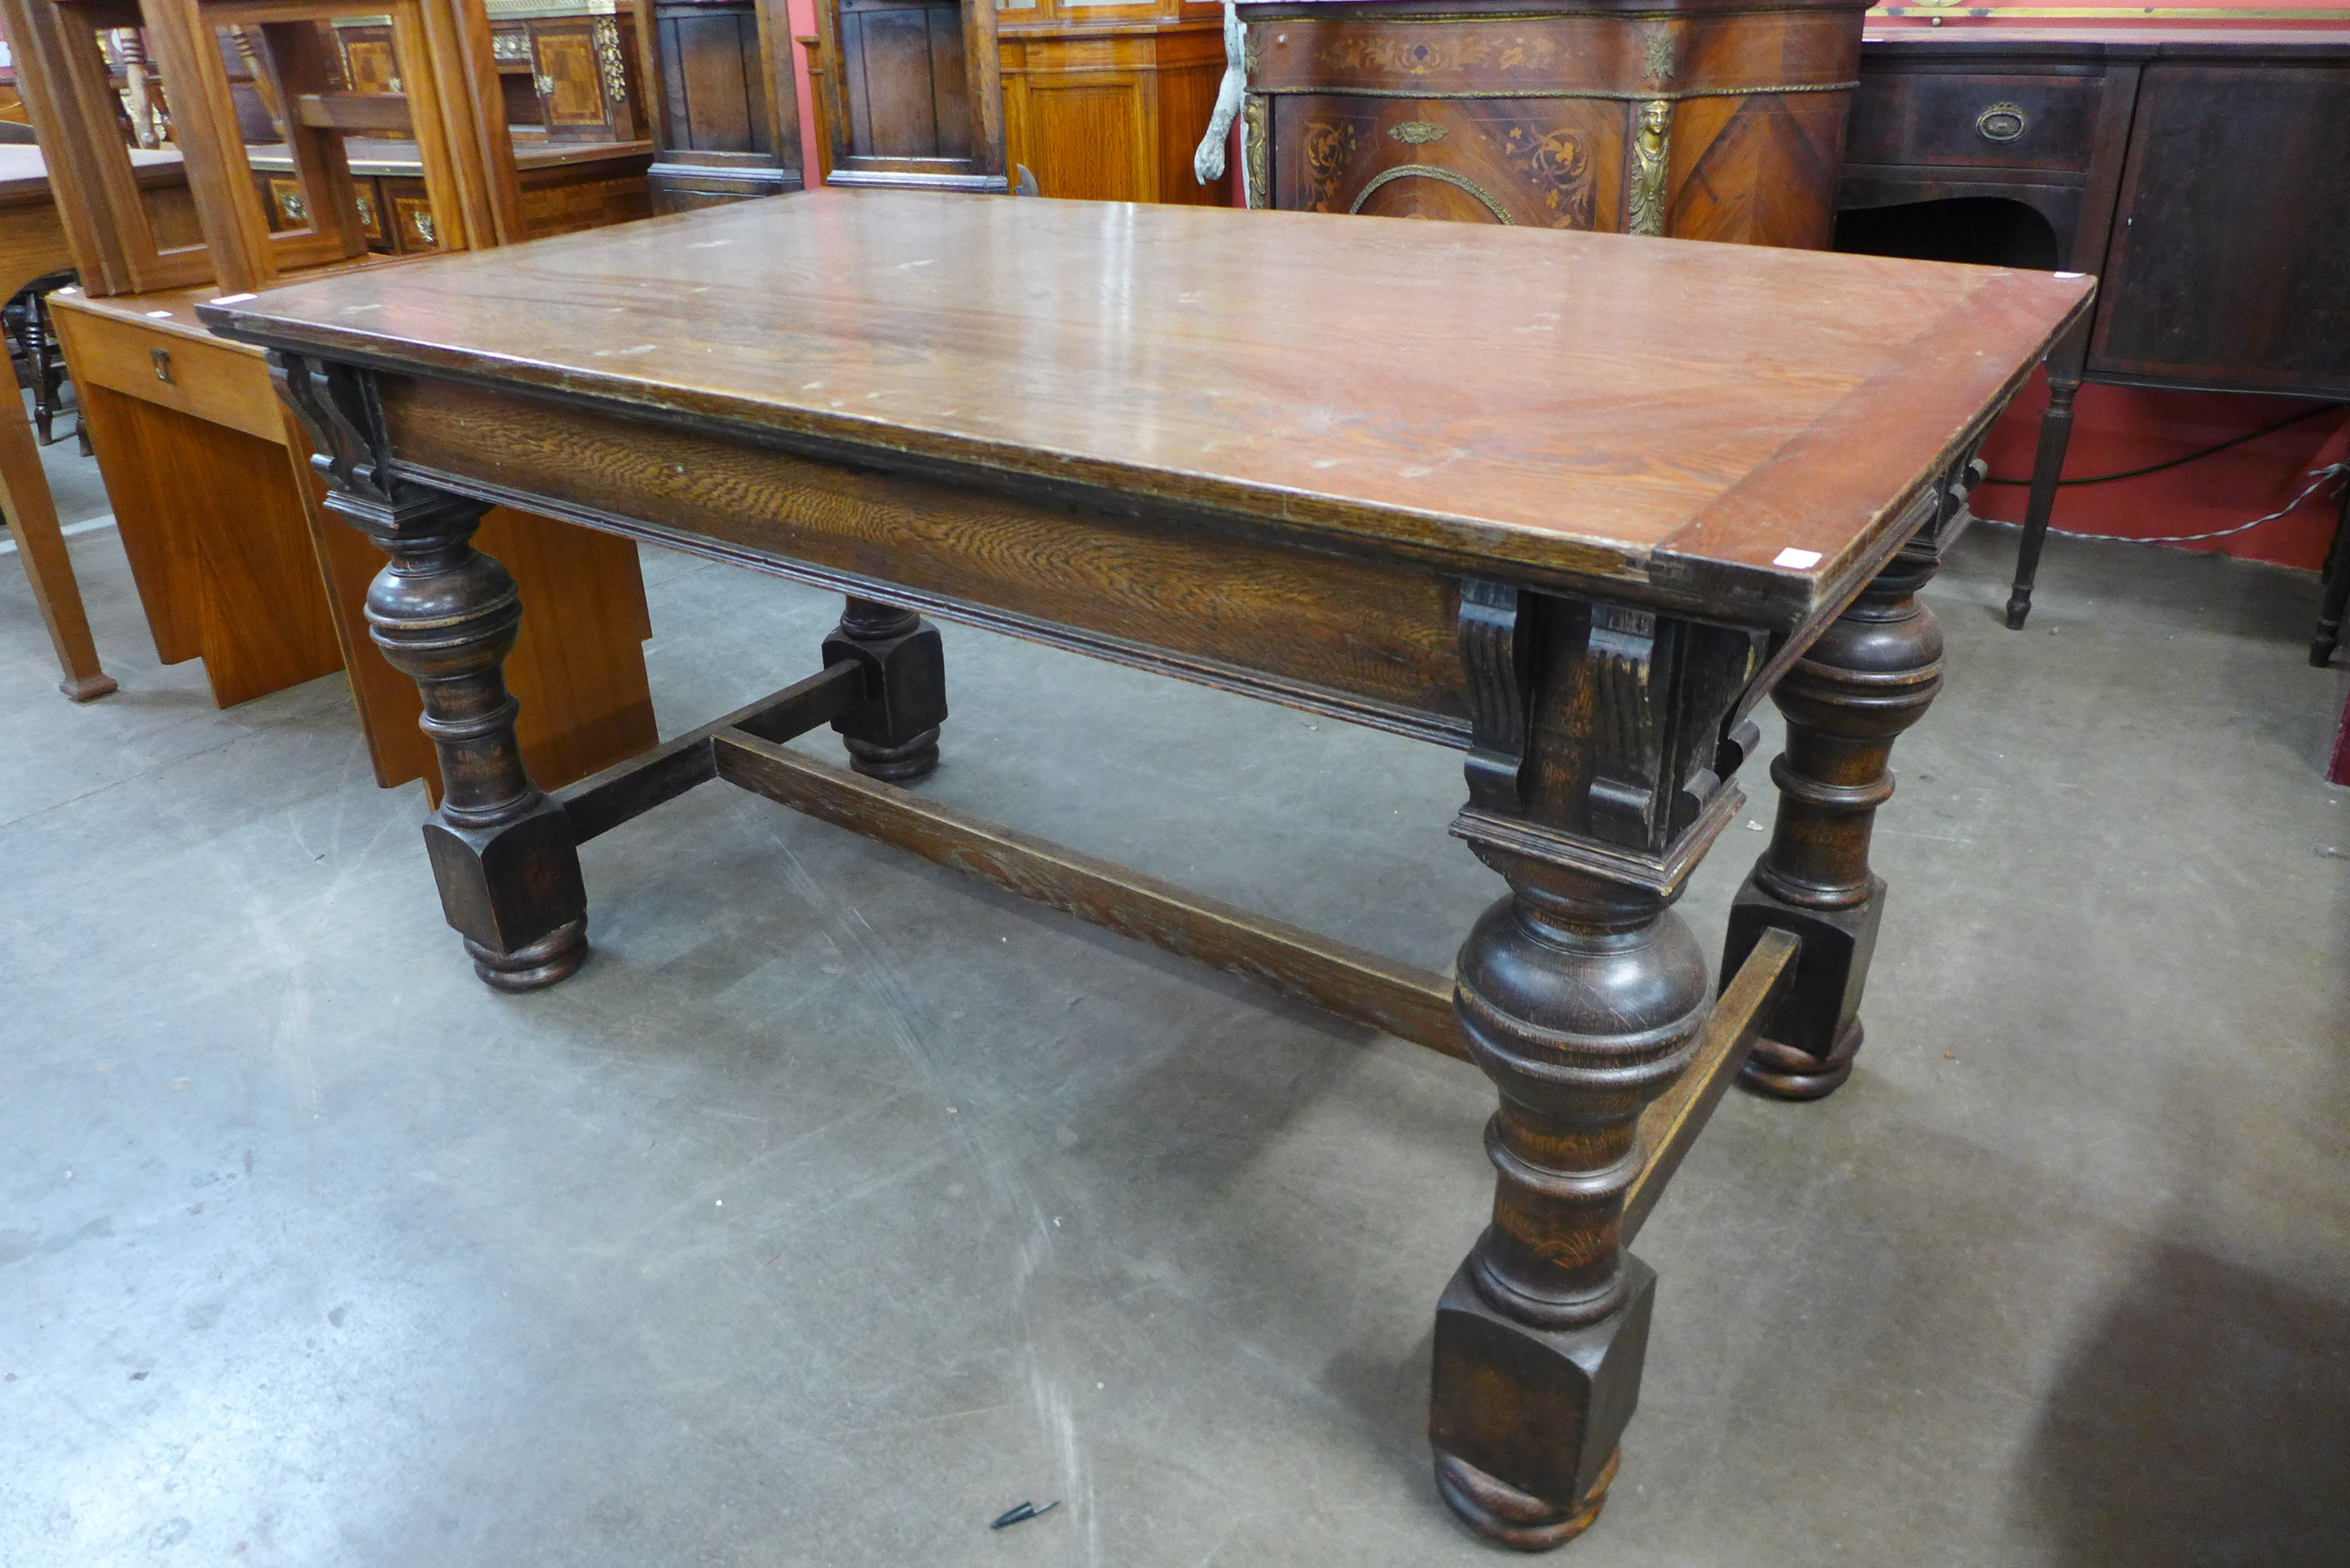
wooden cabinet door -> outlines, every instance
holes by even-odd
[[[2350,390],[2350,62],[2232,64],[2156,62],[2144,74],[2090,368],[2113,374],[2171,377],[2213,386],[2339,394]]]

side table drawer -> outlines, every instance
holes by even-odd
[[[73,379],[86,385],[105,388],[282,445],[286,438],[264,356],[251,348],[93,309],[54,310]]]
[[[1847,133],[1846,161],[1858,164],[1978,166],[2071,171],[2088,169],[2106,85],[2102,75],[1864,71]]]

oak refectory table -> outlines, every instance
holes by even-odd
[[[419,681],[448,792],[424,830],[444,909],[488,983],[515,992],[562,981],[588,951],[578,845],[707,780],[722,779],[1477,1064],[1496,1083],[1494,1212],[1439,1303],[1430,1428],[1441,1495],[1474,1531],[1527,1549],[1567,1540],[1598,1512],[1638,1393],[1655,1276],[1624,1248],[1729,1081],[1796,1099],[1828,1093],[1848,1075],[1884,889],[1866,854],[1890,747],[1941,683],[1940,634],[1914,593],[1932,571],[1956,463],[2088,298],[2089,284],[2037,273],[1519,228],[897,192],[823,192],[708,210],[504,249],[351,272],[203,306],[215,332],[267,348],[340,514],[388,553],[367,612],[387,658]],[[1443,976],[1410,968],[977,819],[903,787],[935,766],[946,701],[940,639],[925,611],[1462,749],[1469,797],[1450,829],[1508,883]],[[810,679],[551,796],[525,774],[500,667],[523,611],[507,574],[468,540],[486,506],[506,504],[842,590],[848,605]],[[1757,737],[1748,713],[1773,689],[1790,725],[1775,834],[1735,904],[1718,1001],[1699,941],[1669,906],[1742,799],[1731,776]],[[847,742],[845,770],[780,744],[829,722]]]

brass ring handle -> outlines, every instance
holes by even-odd
[[[2023,110],[2014,103],[2000,102],[1984,109],[1975,121],[1976,130],[1988,140],[2002,143],[2018,140],[2028,128],[2028,119]]]

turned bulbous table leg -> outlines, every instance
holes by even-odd
[[[1687,1068],[1711,1000],[1707,966],[1696,938],[1659,893],[1485,851],[1479,853],[1511,880],[1513,891],[1481,918],[1460,954],[1455,1010],[1475,1061],[1495,1083],[1501,1100],[1484,1139],[1497,1179],[1492,1221],[1452,1279],[1438,1305],[1430,1429],[1439,1489],[1451,1511],[1480,1535],[1522,1550],[1543,1550],[1575,1537],[1596,1518],[1615,1469],[1617,1443],[1637,1403],[1656,1276],[1622,1250],[1620,1229],[1625,1195],[1641,1168],[1638,1115]]]
[[[1775,1097],[1811,1100],[1829,1095],[1847,1079],[1864,1036],[1859,1007],[1885,901],[1886,884],[1869,869],[1868,851],[1875,814],[1895,790],[1887,762],[1895,739],[1922,717],[1943,682],[1943,639],[1938,622],[1915,596],[1939,566],[1932,545],[1920,539],[1907,545],[1781,680],[1773,698],[1787,721],[1787,747],[1770,770],[1782,799],[1772,840],[1733,902],[1721,972],[1726,982],[1765,929],[1776,927],[1798,933],[1804,943],[1793,989],[1770,1019],[1740,1078],[1743,1087]]]
[[[448,922],[461,933],[480,978],[500,991],[525,991],[554,983],[575,972],[587,955],[585,893],[571,823],[561,806],[531,783],[513,726],[519,705],[504,686],[503,661],[515,644],[523,611],[518,592],[503,565],[471,547],[471,538],[485,506],[451,497],[436,508],[411,510],[396,528],[374,532],[390,559],[370,587],[365,608],[372,638],[392,665],[417,680],[424,710],[420,723],[436,747],[443,785],[442,800],[423,830]]]

